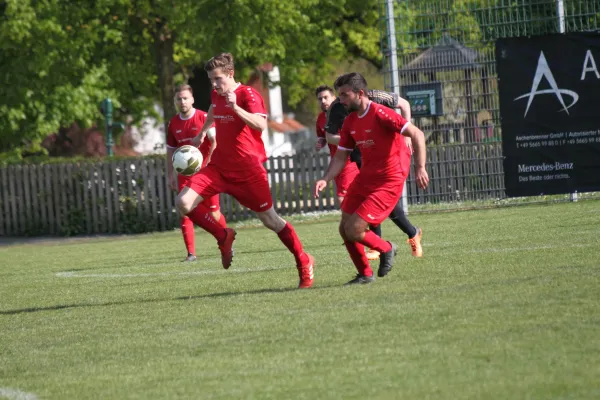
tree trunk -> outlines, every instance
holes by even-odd
[[[173,59],[174,51],[174,37],[164,26],[156,30],[155,42],[157,61],[157,72],[160,89],[165,131],[165,144],[166,142],[166,135],[170,118],[174,116],[177,112],[174,103],[174,63]]]

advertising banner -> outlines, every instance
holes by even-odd
[[[600,191],[600,33],[570,33],[532,37],[504,38],[496,41],[496,53],[503,147],[506,195],[511,197],[579,192]]]

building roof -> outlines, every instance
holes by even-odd
[[[400,70],[401,73],[429,72],[457,70],[472,69],[479,67],[476,61],[479,54],[477,50],[469,48],[445,33],[442,38],[438,43],[426,50]]]
[[[293,118],[284,118],[282,122],[278,122],[269,118],[268,123],[268,128],[274,131],[284,133],[297,133],[306,130],[307,128],[299,122]]]

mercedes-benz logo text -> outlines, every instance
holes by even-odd
[[[524,116],[526,116],[534,98],[536,95],[545,94],[554,94],[564,108],[562,110],[569,114],[568,109],[577,103],[579,96],[576,92],[564,89],[559,89],[557,84],[549,67],[543,52],[542,50],[539,58],[532,86],[530,92],[515,98],[514,101],[528,97],[528,101]],[[543,77],[545,77],[552,89],[537,90],[540,83]],[[563,98],[563,94],[572,97],[572,102],[567,106]]]

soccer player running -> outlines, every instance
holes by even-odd
[[[327,184],[331,180],[342,170],[348,154],[358,145],[362,156],[362,167],[358,176],[352,183],[342,206],[342,219],[340,223],[339,232],[359,274],[346,284],[365,284],[374,281],[373,273],[364,252],[364,245],[381,252],[378,276],[385,276],[392,268],[397,246],[384,240],[368,229],[369,224],[379,224],[389,215],[401,196],[402,188],[410,169],[410,150],[404,141],[402,135],[411,139],[415,151],[416,181],[421,188],[427,188],[429,178],[425,167],[426,157],[424,133],[398,114],[386,107],[370,100],[367,94],[367,83],[364,77],[357,72],[340,75],[335,84],[341,104],[350,112],[342,127],[338,149],[322,179],[315,183],[314,196],[318,197]]]
[[[167,135],[167,153],[169,162],[167,163],[169,188],[179,193],[189,182],[192,177],[176,174],[170,161],[175,150],[184,145],[190,145],[194,137],[201,131],[207,116],[206,112],[193,107],[194,100],[192,87],[186,84],[176,87],[174,101],[179,113],[170,120]],[[184,215],[181,219],[181,229],[188,256],[183,261],[196,261],[195,249],[194,224],[190,218]],[[198,207],[200,213],[207,214],[222,227],[226,227],[225,217],[220,213],[219,195],[217,194],[204,200]],[[216,141],[213,127],[208,134],[208,140],[204,141],[199,149],[204,157],[202,167],[207,165],[216,146]],[[206,216],[201,220],[206,222]]]
[[[331,157],[335,155],[339,141],[339,134],[332,139],[332,135],[326,132],[326,128],[328,117],[328,112],[331,105],[336,104],[343,108],[337,99],[332,88],[326,85],[321,85],[315,89],[316,96],[322,111],[318,116],[316,123],[316,133],[318,138],[314,149],[318,152],[327,144],[329,148]],[[338,203],[341,204],[351,183],[359,173],[359,168],[356,162],[353,162],[349,156],[348,161],[338,176],[334,178],[337,193]],[[368,260],[378,260],[381,253],[370,248],[366,253]],[[381,230],[380,226],[372,226],[371,229],[379,236],[381,236]],[[343,119],[348,114],[344,109]],[[341,122],[339,126],[341,129]]]
[[[408,237],[407,242],[410,246],[412,255],[416,257],[422,257],[423,253],[421,243],[422,233],[421,229],[411,224],[404,212],[401,201],[399,201],[392,211],[389,217]],[[345,119],[349,113],[338,99],[331,103],[327,114],[326,133],[326,137],[328,142],[337,146],[340,140],[339,132]],[[396,94],[378,90],[367,90],[367,94],[368,98],[376,103],[380,104],[393,109],[398,107],[401,111],[403,116],[407,121],[411,120],[410,103]],[[359,149],[355,148],[350,155],[350,159],[356,163],[359,169],[361,168],[361,154]],[[379,253],[371,249],[367,252],[367,256],[370,260],[379,258]],[[369,228],[381,238],[381,225],[376,226],[371,224]],[[405,142],[412,154],[412,144],[409,137],[405,137]]]
[[[261,136],[267,125],[265,107],[262,97],[256,90],[235,81],[233,56],[228,53],[222,53],[207,61],[205,68],[212,85],[211,103],[205,123],[200,133],[193,140],[194,145],[201,144],[214,121],[218,144],[208,165],[195,174],[176,199],[176,205],[180,213],[193,217],[198,204],[205,199],[220,193],[228,193],[246,207],[257,213],[258,217],[266,227],[277,233],[278,237],[294,256],[299,276],[299,288],[310,288],[313,283],[314,258],[303,251],[303,246],[291,224],[282,219],[276,212],[273,206],[266,170],[263,165],[267,158]],[[236,233],[232,228],[223,228],[215,224],[210,232],[217,240],[221,252],[223,268],[229,269],[233,257],[232,246]]]
[[[326,85],[320,85],[315,91],[322,112],[317,116],[316,126],[317,142],[314,148],[318,153],[327,143],[325,127],[327,120],[327,112],[330,106],[335,101],[336,97],[332,88]],[[346,196],[347,190],[351,183],[359,173],[356,163],[350,161],[348,156],[346,164],[340,173],[334,179],[336,187],[338,202],[341,204]],[[328,146],[332,158],[337,150],[337,145],[329,144]]]

